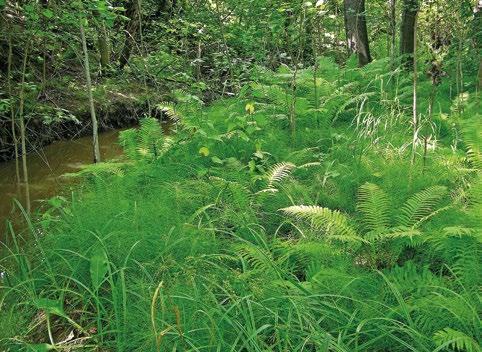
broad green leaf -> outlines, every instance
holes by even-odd
[[[53,10],[52,12],[50,9],[45,9],[42,13],[45,17],[50,19],[51,18],[54,16]]]
[[[94,248],[90,261],[90,271],[92,286],[96,291],[103,282],[104,278],[108,271],[108,262],[107,257],[102,247],[98,246],[98,247]]]
[[[217,164],[221,164],[222,166],[223,162],[219,157],[214,156],[214,157],[211,158],[212,162]]]
[[[63,309],[62,304],[62,303],[56,300],[49,299],[45,298],[38,298],[33,301],[34,304],[37,309],[43,310],[47,313],[52,314],[63,317],[67,316],[66,315]]]
[[[27,347],[27,351],[36,352],[43,352],[47,351],[54,350],[54,346],[47,344],[43,343],[45,344],[28,344]]]

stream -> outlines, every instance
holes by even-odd
[[[31,205],[33,211],[39,207],[42,201],[58,194],[66,183],[60,176],[64,174],[79,171],[83,165],[92,163],[92,137],[88,136],[72,140],[57,141],[38,150],[28,154],[27,159]],[[14,204],[14,199],[18,199],[25,207],[25,187],[16,185],[16,171],[15,160],[6,162],[0,163],[0,242],[4,239],[8,219],[17,219],[20,213],[18,207]],[[102,160],[108,160],[121,155],[123,150],[118,143],[118,137],[120,130],[112,130],[99,134],[100,150]],[[22,171],[21,160],[19,160],[20,174]]]

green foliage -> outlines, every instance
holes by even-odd
[[[154,160],[161,157],[171,148],[172,140],[168,137],[164,136],[159,121],[153,118],[146,118],[140,121],[140,128],[122,131],[120,135],[120,142],[127,156],[134,160]]]
[[[447,347],[452,348],[458,351],[477,352],[482,350],[478,342],[473,339],[472,337],[468,336],[461,332],[450,328],[446,328],[434,334],[434,339],[439,347]]]
[[[175,91],[176,103],[160,103],[154,108],[175,123],[166,137],[157,118],[143,119],[138,128],[121,132],[120,142],[129,161],[122,160],[91,166],[79,173],[88,179],[73,190],[72,198],[51,201],[42,222],[33,221],[31,230],[36,242],[32,247],[14,246],[0,264],[8,280],[2,282],[0,323],[8,328],[0,331],[0,344],[10,349],[81,348],[87,350],[146,351],[182,350],[191,351],[480,351],[480,170],[466,150],[474,128],[467,119],[456,148],[450,139],[443,139],[432,149],[411,164],[407,146],[411,138],[403,121],[407,119],[406,76],[400,72],[387,74],[387,61],[375,62],[362,69],[338,67],[332,60],[321,58],[317,68],[298,69],[295,92],[290,87],[294,69],[284,66],[277,72],[256,68],[254,81],[243,88],[240,96],[203,106],[193,94]],[[289,108],[294,101],[298,126],[293,137],[289,127]],[[399,85],[389,86],[385,80],[399,74]],[[460,112],[446,110],[448,120]]]
[[[104,251],[101,247],[95,247],[92,255],[90,259],[90,271],[92,286],[94,290],[98,290],[102,283],[104,278],[108,271],[108,267],[109,263]]]

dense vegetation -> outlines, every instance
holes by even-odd
[[[480,261],[482,204],[480,102],[480,7],[472,1],[335,1],[302,2],[281,0],[165,2],[134,1],[1,2],[6,38],[0,45],[9,48],[7,92],[3,101],[2,131],[18,158],[28,153],[24,123],[56,116],[58,120],[41,123],[57,130],[72,128],[72,119],[85,128],[98,105],[121,104],[115,97],[132,93],[137,108],[146,111],[137,127],[120,132],[124,158],[90,165],[77,174],[65,175],[77,181],[73,192],[52,198],[35,214],[18,204],[27,219],[27,229],[19,232],[7,223],[8,235],[0,264],[0,350],[5,351],[408,351],[481,351]],[[70,61],[83,50],[66,46],[80,25],[85,49],[83,63],[92,65],[94,88],[83,86],[82,66]],[[70,95],[92,115],[78,120],[69,109],[43,98],[54,92]],[[45,81],[34,82],[42,67]],[[16,131],[22,132],[20,146],[15,138]],[[94,45],[100,54],[88,54]]]

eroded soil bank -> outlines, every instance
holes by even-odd
[[[34,152],[55,141],[68,140],[91,135],[91,119],[87,91],[83,83],[83,76],[79,73],[48,81],[40,90],[26,91],[24,117],[26,124],[26,141],[28,152]],[[166,86],[149,86],[135,82],[129,81],[121,77],[98,77],[94,83],[94,103],[99,124],[100,132],[133,126],[144,116],[148,115],[160,118],[160,113],[156,108],[156,103],[173,100]],[[10,109],[4,109],[0,114],[0,162],[15,159],[15,145],[12,132],[11,113]],[[20,154],[18,95],[15,95],[14,113],[17,123],[16,132]]]

